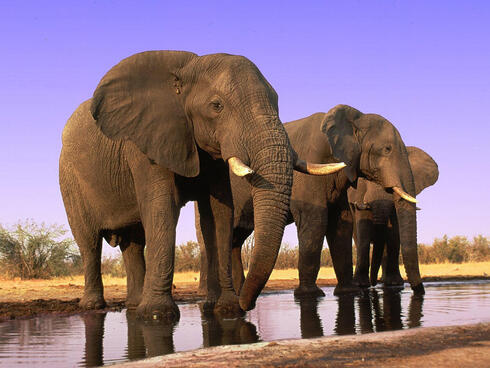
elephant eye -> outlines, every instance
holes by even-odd
[[[383,149],[383,153],[386,155],[390,154],[392,151],[392,147],[390,146],[385,146]]]
[[[223,109],[223,106],[220,101],[216,100],[215,100],[211,102],[211,105],[214,111],[219,112]]]

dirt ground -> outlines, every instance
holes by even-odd
[[[295,340],[284,340],[275,342],[207,348],[137,361],[114,366],[122,368],[173,367],[275,367],[451,367],[490,367],[490,323],[462,326],[419,328],[407,330],[384,332],[361,335]]]

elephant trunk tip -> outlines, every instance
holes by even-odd
[[[239,303],[242,310],[247,311],[251,310],[255,308],[256,301],[258,297],[265,285],[265,282],[261,282],[260,280],[251,280],[250,277],[250,272],[249,272],[240,292],[239,299]]]

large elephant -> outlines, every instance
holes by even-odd
[[[392,195],[388,193],[376,183],[359,178],[357,188],[349,188],[348,197],[354,220],[354,235],[357,252],[357,259],[354,278],[354,282],[363,288],[371,285],[376,285],[378,273],[386,243],[386,261],[383,266],[384,282],[385,286],[394,286],[403,285],[403,280],[399,271],[399,262],[400,238],[396,213]],[[425,188],[432,185],[437,181],[439,173],[437,163],[424,151],[416,147],[407,147],[408,157],[415,184],[415,191],[417,195]],[[371,272],[368,278],[369,269],[370,246],[371,241],[373,245]]]
[[[338,283],[334,291],[336,295],[360,290],[352,283],[352,218],[347,198],[347,189],[361,176],[377,183],[393,194],[396,211],[399,217],[404,260],[411,285],[415,292],[424,293],[418,265],[416,231],[415,188],[406,148],[397,130],[387,119],[375,114],[364,114],[352,107],[338,104],[327,113],[317,113],[308,117],[284,124],[286,131],[295,150],[303,157],[311,161],[322,162],[343,161],[349,165],[338,173],[323,177],[308,176],[301,173],[294,173],[291,201],[287,222],[296,222],[299,241],[299,285],[294,295],[325,295],[315,284],[320,266],[320,258],[324,237],[327,239]],[[232,264],[233,282],[237,291],[245,280],[241,258],[241,245],[254,229],[254,216],[253,197],[248,183],[231,177],[235,213],[233,235]],[[201,268],[201,279],[206,281],[206,268]],[[195,222],[199,239],[199,221]],[[253,250],[253,257],[257,256],[259,248]],[[275,258],[277,253],[266,255]]]
[[[100,267],[102,237],[112,245],[120,245],[128,274],[128,307],[137,307],[138,315],[155,319],[179,319],[179,311],[171,295],[174,263],[175,231],[180,209],[187,201],[197,200],[203,226],[203,234],[211,269],[217,282],[208,284],[208,298],[216,311],[235,313],[253,308],[256,299],[271,273],[287,219],[294,165],[302,170],[305,165],[292,149],[278,114],[277,94],[254,64],[244,57],[224,54],[198,56],[190,52],[170,51],[148,51],[130,56],[115,66],[102,78],[91,99],[81,104],[69,119],[63,131],[63,146],[60,159],[60,186],[71,229],[82,255],[85,277],[85,291],[80,303],[84,308],[99,308],[105,305]],[[230,265],[233,207],[229,178],[229,170],[251,185],[254,204],[257,246],[251,269],[238,299],[232,285]],[[147,245],[146,264],[143,254],[143,245]]]

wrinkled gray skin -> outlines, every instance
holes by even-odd
[[[85,290],[79,305],[85,308],[101,308],[105,306],[100,266],[103,237],[113,246],[120,245],[126,266],[128,290],[127,305],[136,308],[137,314],[146,318],[175,320],[179,318],[179,311],[171,295],[174,264],[175,231],[180,209],[188,201],[197,201],[209,263],[208,304],[217,312],[234,314],[253,308],[257,297],[271,273],[286,223],[293,176],[293,152],[278,114],[277,94],[253,63],[244,57],[222,54],[200,56],[187,52],[165,51],[150,51],[131,56],[115,66],[102,78],[91,99],[81,104],[68,121],[63,132],[63,146],[60,159],[60,186],[71,229],[82,255],[85,278]],[[233,208],[227,159],[237,157],[256,172],[245,179],[252,190],[256,229],[256,250],[250,271],[238,299],[233,288],[230,267]],[[143,245],[147,245],[146,264],[143,255]]]
[[[372,180],[388,190],[395,186],[402,188],[408,194],[415,196],[415,188],[408,159],[407,150],[396,128],[387,120],[380,115],[363,113],[347,105],[337,105],[327,113],[318,113],[302,119],[286,123],[285,127],[293,147],[301,157],[311,162],[325,162],[342,161],[349,165],[338,173],[326,176],[309,176],[295,171],[288,223],[296,222],[299,241],[299,273],[300,285],[295,291],[295,295],[325,295],[315,284],[320,266],[320,258],[324,237],[327,239],[338,283],[334,291],[335,295],[359,291],[352,281],[352,217],[347,199],[347,188],[360,176]],[[249,183],[234,176],[231,180],[235,210],[233,237],[232,262],[233,282],[238,291],[244,279],[241,257],[241,245],[254,229],[254,213]],[[419,271],[417,253],[415,205],[394,194],[396,211],[399,215],[404,259],[412,288],[418,293],[424,293]],[[201,270],[201,293],[207,277],[204,266]],[[197,233],[199,238],[199,220],[196,216]]]
[[[399,286],[404,284],[399,269],[399,262],[400,238],[395,208],[392,195],[388,193],[381,187],[375,183],[359,178],[357,188],[349,188],[348,197],[354,220],[354,235],[357,252],[357,260],[354,278],[354,282],[361,287],[375,286],[377,282],[377,277],[386,243],[386,261],[383,267],[383,281],[385,286]],[[415,183],[415,187],[417,196],[424,188],[433,185],[437,181],[439,173],[437,163],[424,151],[416,147],[407,147],[408,156]],[[371,264],[371,272],[368,278],[370,242],[373,242],[373,252]]]

